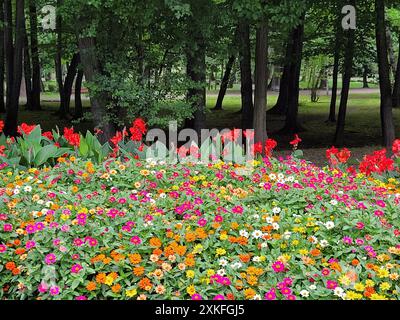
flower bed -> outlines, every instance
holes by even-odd
[[[0,298],[6,299],[289,299],[399,299],[399,238],[400,186],[394,178],[384,178],[385,182],[344,168],[319,168],[299,159],[276,160],[272,158],[257,162],[253,172],[245,175],[234,166],[221,163],[210,165],[162,165],[133,159],[127,160],[110,159],[100,164],[70,156],[58,159],[56,166],[21,170],[7,167],[0,171]],[[340,151],[330,150],[329,157]]]

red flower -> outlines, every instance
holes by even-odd
[[[143,135],[147,132],[147,127],[145,122],[142,118],[138,118],[135,120],[134,121],[132,126],[137,128]]]
[[[360,164],[359,166],[360,172],[361,172],[367,175],[370,175],[375,172],[378,173],[382,173],[386,171],[390,171],[394,170],[394,160],[389,158],[387,158],[386,151],[385,149],[381,149],[383,150],[376,151],[372,154],[368,155],[365,156],[363,160]]]
[[[37,125],[29,125],[25,123],[22,123],[21,126],[18,127],[18,133],[22,135],[22,134],[29,135],[36,126]]]
[[[46,132],[45,132],[41,135],[44,137],[48,138],[49,140],[53,140],[54,138],[52,134],[52,132],[48,131]]]
[[[263,146],[261,142],[259,142],[254,144],[253,143],[252,150],[254,154],[261,154],[263,150]]]
[[[267,139],[265,143],[265,152],[267,156],[271,156],[272,152],[276,147],[277,146],[277,142],[275,140],[271,139]]]
[[[0,133],[2,133],[4,128],[4,121],[0,120]]]
[[[109,140],[116,146],[118,145],[118,143],[122,141],[124,137],[123,133],[119,131],[117,131],[114,137]]]
[[[291,145],[296,146],[301,142],[302,142],[302,138],[301,140],[297,134],[295,134],[294,138],[295,139],[290,142]]]
[[[131,134],[131,140],[136,141],[141,141],[143,137],[143,133],[142,132],[139,128],[135,127],[131,127],[129,130]]]
[[[394,141],[392,148],[393,153],[397,156],[399,156],[400,154],[400,139],[398,139]]]
[[[5,156],[4,150],[5,152],[5,146],[3,145],[1,146],[0,147],[0,156],[4,156],[3,157]]]
[[[343,148],[341,151],[336,154],[336,158],[338,159],[340,163],[346,163],[350,157],[351,156],[351,152],[347,148]]]
[[[70,145],[75,146],[79,146],[80,144],[80,136],[79,134],[74,132],[74,128],[72,127],[70,128],[64,128],[64,137],[68,142]]]

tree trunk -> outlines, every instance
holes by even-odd
[[[75,77],[77,73],[77,69],[79,64],[80,56],[79,58],[79,53],[75,53],[72,58],[70,63],[68,67],[67,74],[64,83],[65,104],[65,113],[68,114],[70,113],[70,103],[72,91],[72,89]]]
[[[75,82],[75,104],[74,117],[77,119],[81,118],[83,115],[83,109],[81,97],[81,93],[83,76],[83,70],[79,69],[77,75]]]
[[[239,38],[240,71],[241,73],[241,87],[242,125],[242,129],[249,129],[253,127],[253,113],[254,109],[253,104],[253,84],[252,80],[251,57],[250,27],[247,22],[241,21],[238,26]]]
[[[40,93],[41,95],[41,72],[39,56],[38,39],[38,27],[37,14],[36,1],[30,0],[29,5],[30,29],[31,50],[32,68],[32,83],[31,106],[31,110],[41,110]]]
[[[399,50],[397,66],[396,71],[395,83],[394,83],[392,99],[394,109],[395,108],[400,108],[400,34],[399,37]]]
[[[62,35],[62,19],[60,15],[57,15],[56,26],[56,32],[57,38],[56,43],[55,68],[60,100],[60,106],[58,112],[59,118],[65,118],[67,114],[65,96],[65,92],[63,83],[62,62],[62,53],[63,47],[62,49],[63,44]],[[61,0],[57,0],[57,5],[61,5],[62,1]]]
[[[298,121],[299,95],[299,87],[300,77],[302,58],[303,44],[304,28],[304,15],[301,22],[293,31],[293,51],[292,56],[293,61],[290,68],[290,78],[288,88],[289,95],[288,100],[288,106],[286,116],[285,125],[281,132],[288,133],[296,133],[300,131],[304,130],[301,126]]]
[[[378,61],[380,90],[381,96],[381,121],[383,140],[383,144],[390,153],[395,136],[395,130],[393,121],[392,104],[392,94],[390,78],[390,66],[388,60],[388,52],[386,35],[385,10],[385,0],[375,0],[376,22],[376,37]]]
[[[4,17],[5,25],[4,34],[5,50],[6,72],[6,108],[8,108],[11,103],[12,97],[12,90],[14,74],[14,69],[13,71],[14,63],[14,56],[13,33],[13,23],[12,0],[4,0]]]
[[[18,115],[19,99],[20,91],[23,69],[23,58],[24,36],[24,0],[16,0],[16,19],[15,42],[15,50],[14,54],[13,67],[14,73],[10,99],[6,114],[5,123],[4,133],[8,136],[17,136],[18,119]]]
[[[254,110],[253,127],[254,125],[255,135],[254,142],[257,143],[259,142],[264,143],[267,138],[266,117],[267,89],[268,81],[267,77],[268,57],[268,30],[266,21],[263,21],[261,25],[257,30],[256,35],[256,44],[255,67],[255,89]]]
[[[5,108],[4,84],[5,62],[4,38],[5,34],[4,25],[4,0],[0,0],[0,113],[5,113],[6,109]]]
[[[200,137],[201,129],[205,129],[206,113],[205,115],[206,105],[206,86],[205,88],[206,80],[206,53],[204,40],[201,36],[196,39],[192,38],[196,43],[196,49],[190,46],[186,49],[187,66],[187,75],[190,80],[195,86],[188,90],[187,98],[194,111],[193,118],[186,121],[186,126],[195,130]]]
[[[223,102],[228,86],[234,64],[236,60],[236,55],[231,55],[228,61],[226,66],[224,75],[221,81],[220,89],[219,92],[216,104],[214,108],[214,110],[222,110],[222,106]]]
[[[369,72],[368,67],[369,66],[365,65],[363,67],[363,88],[369,88],[368,79],[368,74]]]
[[[335,41],[334,61],[333,76],[332,93],[330,105],[330,110],[328,120],[328,122],[336,122],[336,104],[337,99],[338,77],[339,70],[340,52],[340,43],[341,39],[340,38],[341,32],[339,28],[337,26]]]
[[[334,140],[334,144],[338,146],[342,146],[344,142],[344,132],[347,107],[350,85],[352,75],[354,52],[355,32],[352,28],[347,31],[347,40],[345,54],[344,67],[341,96],[337,125]],[[352,6],[355,6],[355,0],[353,0]]]
[[[101,73],[100,64],[98,57],[96,53],[96,41],[94,37],[86,37],[84,38],[79,38],[79,46],[81,62],[85,76],[85,78],[88,82],[92,82],[97,75]],[[109,141],[113,137],[115,133],[115,129],[113,124],[105,121],[107,114],[107,99],[104,95],[100,94],[95,95],[91,96],[91,107],[93,118],[94,126],[97,128],[102,130],[102,134],[99,135],[100,140],[103,142]]]
[[[24,39],[23,58],[24,72],[24,76],[23,78],[25,82],[26,98],[26,109],[28,110],[32,110],[32,76],[31,61],[30,54],[29,41],[27,33],[26,25],[24,22]]]
[[[288,99],[289,93],[288,88],[290,77],[290,72],[292,56],[292,36],[290,33],[288,40],[286,48],[285,60],[284,69],[281,77],[280,84],[279,94],[277,102],[275,106],[268,111],[269,114],[285,115],[287,111]]]
[[[388,53],[390,69],[394,79],[396,76],[396,64],[392,38],[391,32],[389,26],[386,25],[386,38]]]

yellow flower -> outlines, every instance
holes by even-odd
[[[299,252],[301,255],[307,255],[308,254],[308,250],[304,249],[300,249]]]
[[[374,287],[375,284],[374,281],[373,281],[369,279],[365,281],[365,283],[367,287]]]
[[[357,291],[363,292],[365,288],[365,286],[361,283],[357,283],[354,285],[354,289]]]
[[[228,239],[228,235],[226,233],[223,233],[222,235],[221,233],[220,240],[227,240]]]
[[[376,293],[375,293],[371,295],[370,299],[373,300],[387,300],[387,299],[384,295],[380,295]]]
[[[188,270],[186,273],[186,277],[189,278],[194,278],[195,274],[196,273],[192,270]]]
[[[381,268],[379,270],[378,268],[377,275],[380,278],[385,278],[389,276],[389,271],[385,269]]]
[[[390,279],[395,281],[398,280],[399,276],[398,273],[393,273],[389,275],[389,277]]]
[[[339,282],[344,285],[348,285],[347,286],[351,284],[351,280],[347,275],[343,275],[339,277]]]
[[[216,253],[217,257],[218,255],[222,255],[221,256],[226,254],[226,250],[222,248],[218,248],[216,249]]]
[[[186,290],[189,295],[191,296],[195,294],[196,292],[194,285],[190,285],[187,289],[188,290]]]
[[[349,291],[347,292],[346,293],[346,299],[351,300],[358,300],[362,299],[363,296],[360,294],[353,291]]]
[[[215,271],[212,269],[208,269],[207,272],[207,276],[209,277],[215,274]]]
[[[297,240],[293,240],[292,243],[293,246],[297,246],[299,244],[299,240],[295,239]]]
[[[380,284],[380,288],[382,291],[386,291],[386,290],[390,289],[391,286],[392,285],[387,282],[384,282]]]
[[[109,276],[106,276],[104,283],[110,286],[111,286],[114,280],[114,279],[111,275],[107,275]]]
[[[135,296],[136,294],[137,296],[137,291],[136,289],[132,289],[130,290],[126,290],[125,294],[126,294],[127,297],[131,297],[130,298]]]

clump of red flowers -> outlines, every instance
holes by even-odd
[[[263,151],[263,146],[264,148],[265,154],[267,157],[271,157],[272,155],[272,151],[276,148],[277,144],[277,143],[275,140],[271,139],[266,139],[264,147],[263,144],[261,142],[255,143],[253,146],[253,150],[254,154],[261,154]]]
[[[22,123],[18,128],[18,133],[22,135],[24,135],[22,134],[28,135],[35,129],[36,125],[29,125],[25,123]]]
[[[326,156],[330,164],[334,166],[338,164],[339,163],[347,163],[347,162],[351,156],[351,152],[349,149],[345,148],[344,148],[341,150],[338,149],[334,147],[332,147],[326,151]]]
[[[292,148],[297,149],[298,146],[301,141],[302,143],[302,139],[296,134],[295,133],[294,140],[293,140],[289,143],[294,147]]]
[[[398,140],[395,140],[392,147],[392,151],[395,156],[400,156],[400,139],[396,139]]]
[[[4,121],[0,120],[0,133],[2,133],[4,128]]]
[[[368,176],[374,173],[381,173],[394,170],[394,160],[387,157],[386,149],[381,149],[383,150],[376,151],[369,155],[364,156],[363,161],[360,163],[359,168],[360,171]]]
[[[129,130],[131,134],[131,140],[136,141],[141,141],[143,137],[143,135],[145,135],[147,131],[147,127],[145,122],[143,119],[139,118],[137,118],[133,123],[131,127]]]
[[[80,145],[80,137],[79,133],[75,133],[73,127],[69,128],[64,128],[64,137],[68,142],[70,145],[79,147],[78,146]]]

